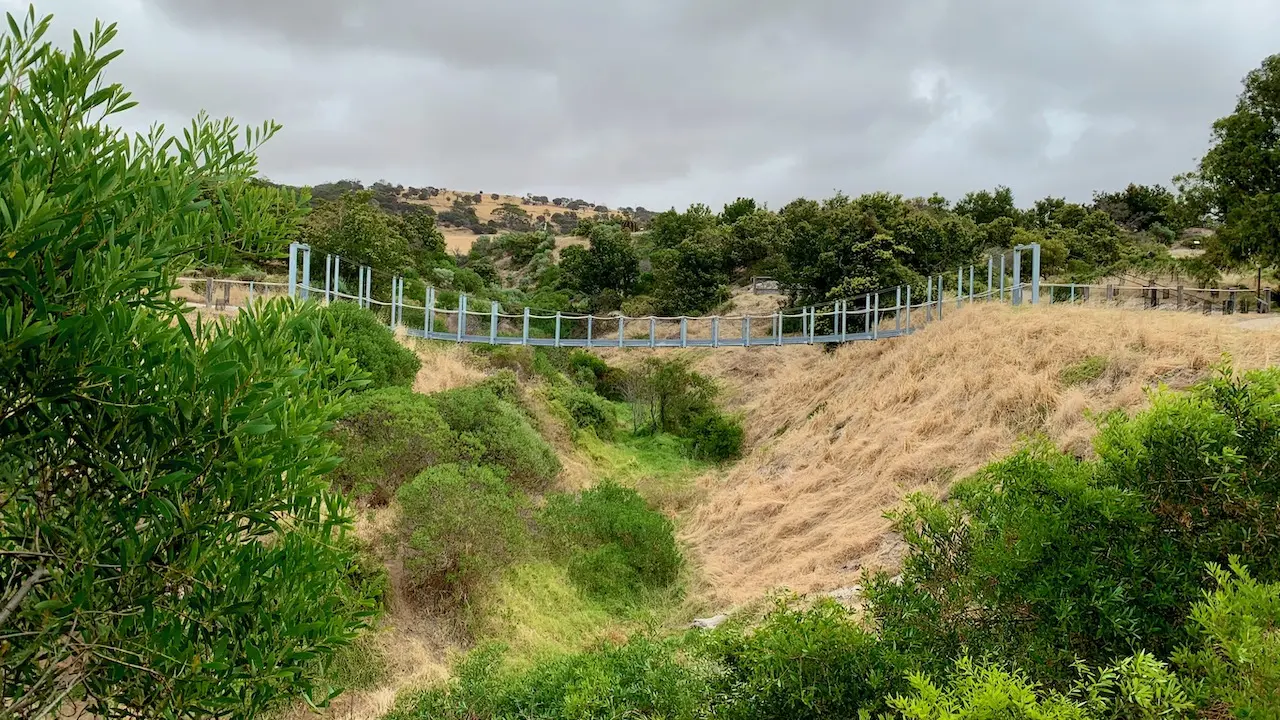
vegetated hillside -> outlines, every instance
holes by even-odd
[[[1223,319],[1168,313],[1146,313],[1054,307],[1018,308],[979,306],[960,310],[909,338],[849,345],[827,354],[820,347],[703,351],[696,367],[724,382],[737,409],[745,412],[750,454],[723,476],[708,476],[704,499],[682,532],[700,566],[708,599],[723,606],[743,603],[781,585],[802,593],[858,584],[862,566],[894,564],[900,551],[883,515],[912,491],[944,493],[950,484],[1016,447],[1020,439],[1042,433],[1074,455],[1090,455],[1095,426],[1090,414],[1145,406],[1146,390],[1162,383],[1180,389],[1205,376],[1226,351],[1240,370],[1273,364],[1280,356],[1280,334],[1241,330]]]

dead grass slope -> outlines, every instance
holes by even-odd
[[[1162,384],[1182,389],[1205,375],[1226,351],[1240,368],[1266,366],[1280,360],[1280,332],[1248,332],[1218,318],[1057,307],[1011,309],[1003,306],[980,306],[959,311],[909,338],[849,345],[829,354],[817,347],[714,351],[697,354],[700,370],[720,378],[746,418],[751,453],[728,473],[705,477],[705,500],[684,525],[684,537],[701,566],[710,602],[737,605],[779,586],[806,593],[855,584],[862,566],[895,563],[897,552],[882,514],[915,490],[943,494],[950,483],[1015,448],[1027,435],[1044,434],[1072,453],[1088,455],[1096,427],[1089,414],[1146,405],[1148,389]],[[1090,357],[1106,358],[1105,368],[1096,379],[1066,387],[1062,371]]]

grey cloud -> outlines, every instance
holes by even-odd
[[[251,121],[273,116],[287,127],[262,153],[265,173],[277,179],[303,183],[350,177],[512,192],[564,193],[608,203],[664,207],[754,194],[776,206],[797,196],[884,189],[915,196],[1010,184],[1024,204],[1049,193],[1086,200],[1090,192],[1136,182],[1166,182],[1203,152],[1212,120],[1230,111],[1240,77],[1276,49],[1267,29],[1280,26],[1280,6],[1265,0],[911,0],[652,0],[637,2],[471,0],[455,3],[229,0],[69,0],[52,9],[82,28],[94,14],[119,18],[127,54],[115,71],[143,103],[140,117],[186,118],[201,108]],[[1048,117],[1078,118],[1070,137],[1059,134]],[[921,76],[935,81],[923,94]]]

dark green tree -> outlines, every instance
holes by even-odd
[[[968,217],[980,225],[986,225],[1001,217],[1005,217],[1015,220],[1020,219],[1020,214],[1015,205],[1013,193],[1009,187],[999,186],[993,191],[984,190],[968,193],[956,204],[955,209],[957,213]]]
[[[907,254],[910,250],[895,243],[894,238],[880,227],[874,216],[841,193],[823,203],[802,199],[787,205],[780,213],[790,232],[781,251],[782,261],[778,276],[793,301],[806,304],[848,297],[898,283],[905,278],[906,270],[897,256]]]
[[[662,313],[677,315],[693,315],[709,311],[728,297],[728,275],[724,272],[723,229],[707,228],[674,247],[655,251],[651,257],[654,279],[654,295]]]
[[[652,219],[648,235],[654,247],[660,249],[673,248],[702,230],[716,226],[719,221],[718,217],[707,205],[695,204],[682,214],[673,209],[656,215]]]
[[[1214,123],[1212,147],[1201,161],[1197,181],[1203,185],[1212,211],[1224,223],[1221,232],[1223,242],[1233,258],[1252,261],[1260,266],[1273,265],[1280,261],[1280,55],[1273,55],[1246,76],[1234,113]]]
[[[569,286],[591,297],[608,290],[624,298],[632,291],[639,274],[639,262],[629,232],[615,224],[597,223],[592,227],[588,249],[572,245],[561,252],[561,266],[564,272],[564,282]]]
[[[756,212],[758,208],[756,201],[753,199],[740,197],[732,203],[726,204],[723,211],[720,215],[719,219],[722,224],[728,225],[732,225],[740,219]]]
[[[1156,225],[1170,227],[1175,224],[1171,217],[1171,213],[1174,197],[1171,191],[1160,185],[1151,185],[1130,184],[1124,191],[1107,193],[1101,192],[1094,193],[1093,208],[1106,213],[1120,226],[1133,232],[1144,232]]]

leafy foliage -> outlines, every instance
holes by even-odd
[[[278,300],[257,305],[234,318],[191,325],[170,293],[178,273],[217,237],[236,254],[280,246],[293,231],[280,217],[243,217],[241,230],[228,236],[227,214],[250,206],[230,201],[255,171],[254,149],[278,129],[270,123],[243,133],[235,124],[199,118],[176,139],[166,139],[161,129],[131,140],[108,123],[133,104],[121,86],[101,82],[116,26],[100,24],[64,52],[43,41],[51,21],[32,12],[12,19],[0,53],[0,72],[12,81],[0,123],[0,167],[6,179],[0,201],[0,465],[0,522],[4,535],[1,683],[5,713],[23,717],[54,710],[71,694],[97,717],[253,716],[302,696],[321,703],[331,695],[317,668],[376,613],[376,601],[350,582],[351,549],[340,542],[349,521],[343,499],[329,492],[325,474],[338,462],[326,433],[359,376],[354,361],[318,331],[315,313]],[[229,200],[224,206],[199,200],[216,185]]]
[[[527,535],[521,515],[523,498],[515,494],[494,470],[485,466],[443,464],[429,467],[396,492],[402,510],[401,532],[411,550],[405,561],[408,578],[414,589],[435,607],[446,608],[465,603],[517,555]]]
[[[368,383],[365,387],[370,390],[394,386],[408,387],[412,384],[421,366],[421,361],[416,353],[397,342],[391,331],[370,312],[352,303],[338,302],[325,307],[321,312],[321,332],[333,341],[336,347],[346,351],[356,362],[357,366],[368,375]]]
[[[649,507],[636,491],[606,482],[577,495],[557,494],[550,497],[541,516],[541,525],[551,544],[559,553],[570,558],[570,577],[583,589],[601,598],[630,603],[647,591],[668,587],[675,581],[684,561],[674,539],[674,527],[669,519]]]

